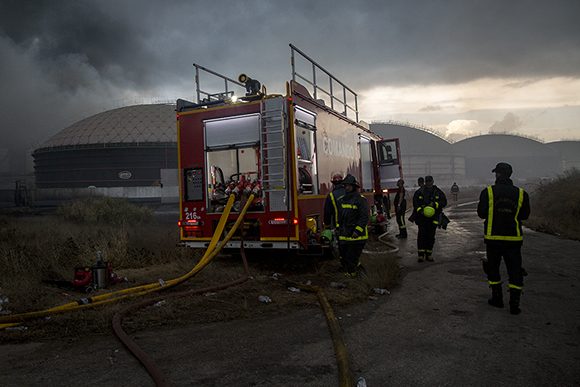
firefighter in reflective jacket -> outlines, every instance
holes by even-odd
[[[521,222],[529,217],[530,211],[529,195],[522,189],[515,186],[510,178],[513,169],[509,164],[501,162],[491,171],[496,173],[496,185],[489,186],[481,192],[477,211],[480,218],[484,219],[484,241],[486,245],[487,257],[487,269],[488,281],[492,291],[492,298],[488,301],[491,306],[504,307],[500,274],[500,265],[502,256],[506,265],[509,279],[510,305],[510,313],[518,315],[521,311],[519,307],[521,293],[523,286],[523,277],[521,248],[523,241]]]
[[[369,209],[367,199],[358,192],[359,184],[353,175],[347,175],[342,183],[346,193],[336,201],[336,211],[337,209],[336,224],[337,233],[339,244],[339,249],[345,272],[346,277],[356,277],[359,270],[360,263],[359,260],[368,237]]]
[[[346,193],[343,183],[343,175],[338,172],[332,173],[331,182],[333,186],[331,191],[327,196],[325,200],[324,209],[324,214],[323,221],[325,229],[334,228],[336,223],[336,212],[337,214],[336,204],[337,200],[343,197]]]
[[[435,239],[436,230],[439,224],[440,215],[443,209],[447,204],[447,200],[445,195],[441,189],[434,185],[434,181],[432,176],[425,176],[425,185],[415,192],[413,199],[413,204],[415,216],[415,222],[418,227],[417,249],[418,253],[418,262],[422,262],[426,259],[428,261],[434,261],[432,256]]]

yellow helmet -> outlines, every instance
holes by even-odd
[[[428,218],[430,218],[434,216],[435,214],[435,210],[434,208],[430,206],[425,206],[423,210],[423,215]]]
[[[322,243],[329,244],[333,239],[333,234],[331,230],[330,229],[326,229],[322,231],[320,238]]]

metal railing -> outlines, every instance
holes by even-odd
[[[244,89],[245,94],[245,85],[235,80],[213,71],[195,63],[194,62],[195,71],[196,93],[197,102],[198,104],[202,102],[201,95],[205,96],[204,100],[211,101],[222,100],[226,98],[234,95],[234,90],[232,90],[232,87],[238,86]],[[224,83],[225,90],[221,92],[215,93],[211,93],[207,91],[201,89],[200,82],[200,71],[205,72],[214,76],[222,79]]]
[[[355,121],[359,122],[358,113],[358,97],[356,93],[342,82],[335,77],[303,52],[290,43],[291,53],[292,79],[294,82],[298,78],[305,82],[313,88],[313,96],[316,101],[320,91],[330,98],[330,108],[348,117],[349,110],[355,114]],[[305,75],[300,74],[296,71],[295,58],[295,53],[297,53],[308,62],[310,63],[312,70],[312,78],[310,79]],[[317,70],[326,74],[329,78],[329,89],[327,90],[321,87],[317,82]],[[335,95],[334,84],[335,83],[339,85],[339,92],[342,91],[342,99]],[[335,102],[337,102],[344,107],[344,111],[340,112],[334,108]],[[354,97],[354,106],[348,104],[347,95]]]

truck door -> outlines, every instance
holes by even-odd
[[[400,152],[399,139],[389,139],[385,140],[377,141],[377,147],[379,166],[381,189],[397,190],[396,182],[402,177],[402,170]]]

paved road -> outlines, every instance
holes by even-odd
[[[447,231],[439,231],[435,248],[435,263],[417,263],[415,240],[410,238],[401,252],[401,261],[407,272],[401,288],[363,322],[346,327],[349,346],[354,362],[372,386],[403,385],[580,385],[580,243],[526,230],[523,252],[525,266],[529,273],[522,298],[522,315],[516,316],[510,315],[507,309],[495,309],[486,304],[490,294],[479,260],[486,253],[482,238],[483,227],[481,221],[475,214],[476,203],[453,208],[449,214],[452,221]],[[502,279],[507,280],[506,267],[502,264]]]
[[[529,273],[522,301],[522,315],[512,317],[506,309],[501,310],[487,306],[489,291],[478,260],[484,253],[481,222],[474,214],[475,205],[470,204],[449,211],[452,222],[447,231],[438,232],[434,263],[417,263],[413,227],[408,241],[401,244],[401,260],[405,275],[401,286],[389,296],[335,312],[340,317],[355,376],[365,376],[367,386],[436,385],[522,385],[580,385],[580,243],[526,230],[524,250],[525,266]],[[338,382],[334,353],[324,318],[320,310],[310,309],[273,319],[235,321],[139,333],[136,341],[158,362],[174,385],[223,386],[335,386]],[[51,385],[107,385],[144,386],[153,385],[147,375],[112,337],[95,337],[73,342],[50,342],[0,346],[0,386]]]

